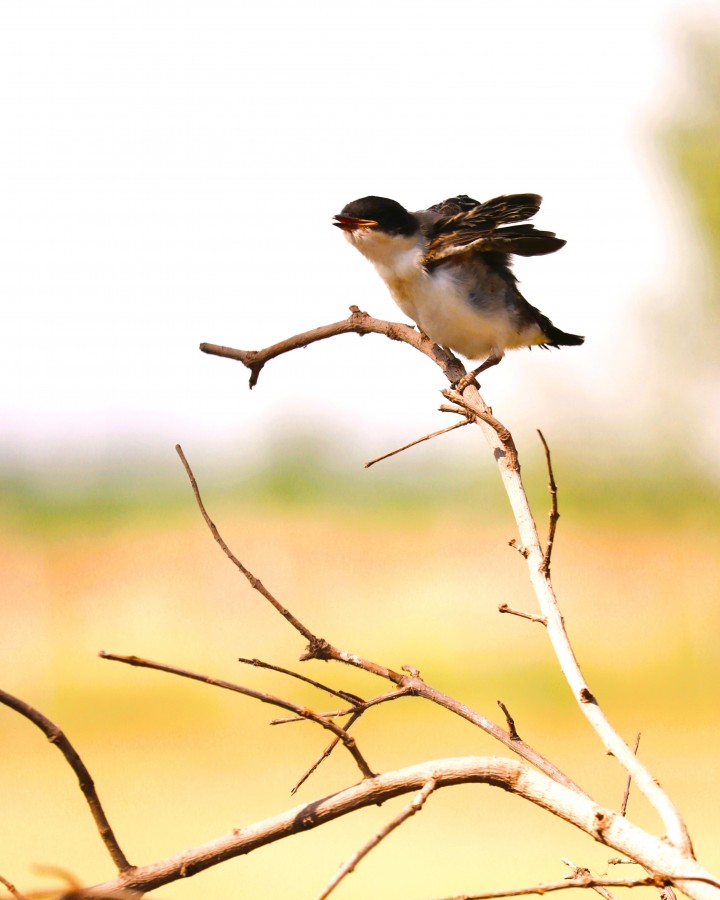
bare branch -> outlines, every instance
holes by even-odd
[[[572,869],[572,876],[566,876],[567,879],[573,881],[582,881],[589,880],[591,883],[587,886],[596,892],[606,900],[615,900],[614,895],[609,891],[605,885],[601,884],[593,878],[589,868],[577,866],[568,859],[563,856],[562,861]]]
[[[226,555],[246,578],[254,589],[260,593],[309,643],[311,647],[316,644],[321,643],[322,639],[318,638],[277,600],[265,587],[260,580],[253,575],[232,552],[221,536],[216,526],[209,516],[202,501],[196,479],[179,443],[175,448],[181,460],[191,484],[199,509],[215,540]]]
[[[547,625],[547,621],[545,617],[532,614],[510,607],[507,603],[501,603],[498,608],[498,612],[514,615],[535,622],[545,625]]]
[[[571,889],[596,889],[607,887],[658,887],[658,880],[651,877],[625,880],[621,879],[615,880],[578,876],[579,877],[568,878],[562,881],[536,885],[524,888],[502,891],[466,894],[443,898],[440,900],[498,900],[504,898],[534,895],[542,895],[547,893]]]
[[[100,802],[92,777],[76,750],[60,728],[41,713],[24,701],[0,690],[0,702],[24,716],[40,729],[52,744],[58,748],[78,778],[79,785],[89,807],[101,838],[118,870],[122,872],[132,867],[119,845]]]
[[[325,900],[348,874],[353,872],[360,861],[383,840],[397,828],[422,808],[430,795],[437,787],[436,780],[430,779],[415,796],[409,805],[375,835],[341,867],[318,897],[318,900]]]
[[[549,480],[549,491],[551,498],[551,510],[549,514],[549,521],[548,536],[545,551],[543,555],[542,570],[545,574],[549,575],[550,571],[550,563],[557,523],[559,516],[557,501],[557,486],[554,479],[550,450],[542,432],[537,428],[537,432],[543,445],[545,453]]]
[[[251,659],[247,658],[238,658],[238,661],[245,664],[269,670],[284,674],[311,685],[323,691],[353,704],[364,704],[365,701],[360,697],[350,693],[336,690],[299,673],[293,671],[255,658]]]
[[[632,775],[628,775],[626,786],[621,805],[620,810],[621,815],[625,816],[629,799],[632,779]],[[641,738],[641,734],[639,731],[637,734],[633,752],[636,756],[637,754]]]
[[[333,715],[340,717],[350,715],[349,721],[343,727],[347,732],[364,712],[374,706],[397,699],[408,695],[409,689],[401,688],[396,691],[392,691],[368,701],[364,701],[352,709],[339,711]],[[314,772],[324,760],[328,758],[340,740],[336,736],[323,751],[316,761],[310,766],[291,790],[291,794],[295,794],[299,788]]]
[[[526,558],[530,579],[547,624],[548,634],[560,666],[581,710],[601,739],[605,747],[631,775],[638,787],[661,817],[671,842],[692,857],[692,844],[685,824],[676,807],[648,770],[635,756],[604,714],[586,683],[568,637],[549,574],[544,568],[545,557],[522,481],[517,450],[509,430],[496,419],[474,385],[469,383],[461,396],[456,390],[443,392],[446,398],[476,418],[493,453],[518,526],[522,548],[528,552]],[[457,384],[466,372],[459,362],[409,326],[376,320],[354,307],[349,319],[290,339],[265,350],[251,353],[201,345],[203,350],[238,359],[251,369],[259,370],[266,361],[280,354],[336,334],[352,331],[359,333],[378,333],[409,344],[430,358],[440,367],[451,384]],[[323,647],[305,658],[343,658],[324,653]],[[344,661],[357,665],[348,653]]]
[[[335,737],[322,752],[319,756],[301,776],[291,790],[291,795],[294,795],[299,789],[308,779],[331,754],[340,741],[340,737]],[[347,732],[352,726],[363,714],[364,710],[357,710],[343,726],[343,730]]]
[[[465,420],[457,422],[450,426],[440,430],[433,432],[411,442],[401,447],[384,454],[364,464],[366,469],[383,460],[398,454],[418,444],[456,429],[472,423],[472,419],[466,418]]]
[[[346,733],[341,727],[306,708],[280,698],[239,685],[191,671],[133,656],[123,656],[102,651],[98,654],[101,658],[119,662],[134,666],[162,671],[242,694],[265,703],[285,709],[313,722],[334,733],[343,743],[354,759],[364,778],[373,778],[374,774],[357,747],[355,740]]]
[[[16,900],[27,900],[17,889],[15,886],[1,875],[0,876],[0,882]]]
[[[447,378],[454,383],[465,373],[465,369],[457,359],[445,352],[413,327],[402,323],[392,323],[382,320],[375,319],[355,306],[350,306],[351,314],[349,318],[296,335],[259,351],[245,351],[208,343],[200,343],[200,350],[205,353],[240,361],[251,370],[250,385],[251,390],[256,384],[261,370],[267,362],[285,353],[308,346],[315,342],[346,333],[356,333],[360,335],[375,333],[409,344],[429,356],[446,370]]]
[[[720,886],[710,873],[667,841],[651,836],[616,813],[559,784],[521,761],[492,757],[468,757],[456,759],[437,760],[379,775],[331,795],[291,809],[269,819],[241,828],[201,845],[183,851],[169,858],[129,870],[113,881],[94,887],[97,892],[125,889],[146,892],[179,879],[188,877],[228,859],[245,854],[291,835],[312,829],[362,808],[383,803],[391,798],[419,790],[433,779],[439,789],[453,785],[477,783],[501,788],[516,794],[570,823],[620,854],[631,857],[658,877],[672,883],[693,900],[719,900]]]

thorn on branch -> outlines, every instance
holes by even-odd
[[[505,613],[517,616],[547,626],[547,619],[542,616],[528,613],[511,607],[506,603],[499,604],[498,611],[501,613]]]

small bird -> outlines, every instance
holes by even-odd
[[[434,342],[471,360],[485,359],[469,378],[500,362],[506,350],[533,346],[554,347],[583,344],[585,337],[560,331],[548,318],[524,299],[511,269],[510,255],[534,256],[555,252],[567,243],[552,232],[537,230],[530,224],[520,224],[538,213],[543,198],[530,193],[500,196],[483,203],[462,194],[420,211],[410,212],[394,200],[370,195],[347,204],[332,223],[343,230],[348,241],[373,263],[398,306]]]

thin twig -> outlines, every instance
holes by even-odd
[[[550,563],[559,513],[557,501],[557,486],[555,482],[551,459],[551,453],[548,445],[541,430],[536,429],[544,448],[548,472],[549,482],[548,487],[551,498],[551,510],[549,514],[549,519],[548,536],[541,566],[541,571],[548,575],[550,572]]]
[[[498,608],[498,612],[514,615],[535,622],[545,625],[547,625],[547,621],[545,617],[525,612],[511,607],[506,603],[501,603]]]
[[[382,455],[364,464],[364,468],[368,468],[381,461],[398,454],[418,444],[472,423],[473,419],[465,418],[464,420],[457,422],[450,426],[426,435],[403,446]]]
[[[409,689],[401,688],[396,691],[392,691],[368,701],[364,701],[355,708],[338,712],[334,715],[340,717],[350,714],[350,719],[344,724],[343,729],[347,732],[366,710],[374,706],[408,695]],[[335,737],[323,751],[318,758],[303,774],[291,791],[294,795],[302,785],[316,770],[323,761],[328,758],[339,742],[339,738]]]
[[[287,675],[301,681],[311,685],[323,691],[353,704],[364,704],[365,701],[359,696],[343,691],[339,691],[301,674],[296,672],[255,658],[251,659],[247,658],[237,658],[241,663],[265,669]]]
[[[62,730],[37,710],[24,701],[0,690],[0,702],[16,711],[36,725],[60,751],[78,778],[79,785],[89,807],[101,838],[120,873],[132,867],[120,847],[103,809],[92,778],[81,758]]]
[[[265,703],[285,709],[316,723],[335,734],[343,743],[354,759],[364,778],[371,778],[375,775],[365,760],[355,742],[341,727],[306,708],[280,698],[239,685],[198,673],[134,656],[123,656],[102,651],[98,654],[101,658],[136,666],[165,672],[242,694]]]
[[[440,900],[495,900],[495,898],[504,898],[533,895],[542,895],[547,893],[571,889],[596,889],[600,887],[657,887],[662,886],[664,880],[649,876],[644,878],[622,880],[622,879],[615,880],[587,877],[569,878],[563,881],[536,885],[529,887],[503,891],[465,894],[442,898]]]
[[[608,890],[606,886],[596,883],[589,868],[577,866],[567,858],[562,857],[562,861],[572,869],[572,876],[565,876],[569,880],[582,880],[589,879],[592,883],[588,886],[606,900],[615,900],[614,895]]]
[[[328,745],[324,749],[319,756],[301,776],[291,790],[293,796],[308,779],[331,754],[340,741],[340,737],[334,737]],[[352,726],[361,716],[365,710],[357,710],[343,726],[343,730],[347,732]]]
[[[518,732],[513,718],[504,702],[500,700],[496,700],[497,704],[503,712],[507,722],[509,735],[512,740],[519,740],[520,736]]]
[[[394,797],[418,791],[433,778],[440,788],[473,783],[508,791],[573,825],[623,856],[633,857],[640,865],[656,871],[694,900],[717,900],[719,883],[713,875],[665,839],[651,835],[609,809],[600,806],[588,797],[565,787],[520,760],[491,756],[433,760],[414,766],[382,774],[326,796],[284,811],[266,820],[252,823],[148,865],[131,869],[117,878],[93,888],[96,894],[121,889],[147,893],[181,878],[185,879],[229,859],[248,854],[261,847],[313,829],[363,808],[379,805]]]
[[[632,776],[628,775],[627,781],[620,809],[620,814],[625,817],[627,808],[631,788]],[[637,734],[633,752],[636,756],[637,754],[641,737],[641,733],[639,731]]]
[[[273,596],[260,580],[253,575],[233,553],[219,533],[217,528],[209,516],[202,501],[196,479],[180,445],[178,443],[175,448],[187,473],[197,503],[203,517],[215,540],[226,555],[246,578],[254,589],[260,593],[296,630],[306,638],[311,646],[322,642],[322,639],[318,638]]]
[[[362,859],[384,839],[408,819],[422,809],[429,796],[437,787],[437,782],[431,778],[414,797],[410,804],[406,807],[374,836],[341,867],[318,897],[318,900],[325,900],[348,874],[353,872],[355,868]]]
[[[8,891],[17,900],[28,900],[17,889],[15,886],[1,875],[0,876],[0,883],[2,883]]]

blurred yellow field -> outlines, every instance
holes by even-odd
[[[124,849],[133,863],[147,863],[355,782],[359,778],[349,758],[338,751],[294,798],[289,789],[327,742],[309,723],[270,727],[273,709],[211,687],[98,659],[98,650],[140,655],[256,687],[324,710],[329,701],[293,680],[238,664],[237,656],[260,657],[366,696],[384,690],[366,674],[319,663],[298,664],[303,642],[227,562],[191,504],[162,522],[130,519],[95,529],[89,525],[38,537],[8,529],[1,548],[3,688],[28,700],[64,728],[90,769]],[[244,563],[313,630],[346,649],[394,667],[411,663],[433,684],[501,723],[495,700],[507,703],[523,736],[603,802],[617,807],[625,780],[577,711],[555,667],[542,627],[497,613],[498,603],[534,610],[522,559],[506,545],[514,530],[506,516],[478,522],[468,514],[438,511],[404,519],[302,509],[283,514],[253,506],[242,514],[227,501],[211,512],[225,538]],[[627,740],[642,730],[641,754],[686,815],[700,858],[710,868],[720,865],[717,799],[720,792],[717,636],[720,624],[720,569],[716,529],[578,524],[569,517],[561,521],[553,570],[566,621],[590,685]],[[341,888],[338,897],[424,898],[559,879],[565,873],[560,856],[603,873],[609,853],[516,799],[484,787],[443,790],[363,863]],[[68,766],[36,729],[9,710],[0,710],[3,765],[0,772],[3,806],[0,871],[22,888],[47,886],[49,880],[31,872],[32,863],[64,865],[86,884],[108,879],[113,873]],[[340,864],[402,807],[398,800],[263,850],[157,892],[161,898],[306,897],[316,894]],[[488,737],[439,709],[406,700],[380,708],[359,721],[355,735],[375,770],[385,770],[436,757],[507,752]],[[655,830],[660,827],[637,794],[630,797],[630,818]]]

